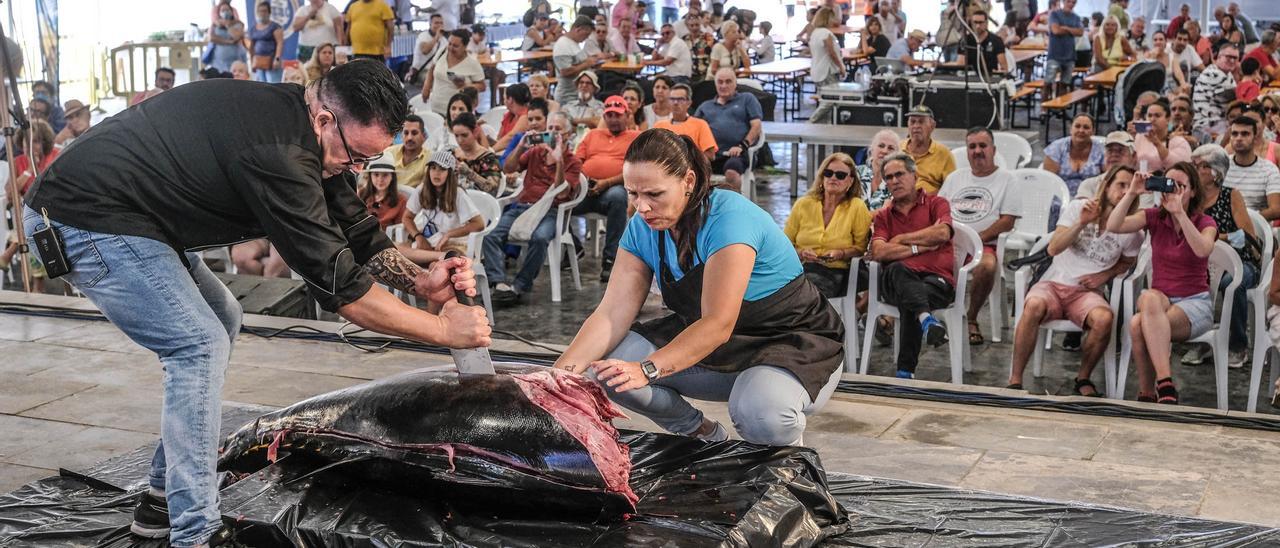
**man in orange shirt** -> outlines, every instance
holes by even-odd
[[[574,210],[573,214],[597,213],[606,215],[606,239],[602,255],[601,282],[608,281],[620,239],[626,225],[627,207],[627,194],[621,184],[623,163],[626,151],[639,132],[635,130],[627,130],[627,106],[623,97],[614,95],[605,100],[603,115],[604,126],[589,131],[577,147],[576,154],[582,161],[582,174],[587,180],[589,190],[586,197]]]
[[[718,148],[709,125],[702,119],[690,117],[688,111],[691,104],[691,88],[686,84],[676,84],[669,93],[669,97],[672,107],[672,116],[670,120],[663,120],[654,124],[654,129],[667,129],[677,134],[686,136],[693,140],[698,149],[703,151],[709,162],[713,157]]]

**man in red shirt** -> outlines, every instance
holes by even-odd
[[[1175,36],[1184,23],[1190,20],[1190,5],[1184,2],[1180,7],[1179,14],[1173,18],[1171,20],[1165,30],[1167,36]]]
[[[1271,81],[1275,76],[1277,71],[1277,62],[1275,58],[1275,54],[1280,45],[1280,38],[1274,30],[1267,30],[1262,33],[1260,44],[1246,55],[1242,61],[1249,59],[1255,59],[1259,64],[1260,71],[1265,77],[1267,82]]]
[[[954,287],[951,215],[950,206],[946,199],[916,189],[916,163],[909,154],[897,153],[886,158],[881,165],[882,179],[888,186],[892,201],[873,216],[873,233],[866,259],[883,263],[879,282],[881,300],[900,309],[899,326],[900,347],[897,359],[897,377],[913,379],[923,337],[934,347],[942,344],[945,334],[944,326],[929,312],[948,305],[954,298]]]
[[[621,185],[623,162],[627,149],[639,134],[637,130],[627,130],[627,108],[624,98],[615,95],[604,100],[603,127],[599,127],[588,132],[576,149],[577,156],[583,161],[582,172],[589,186],[588,194],[574,210],[573,214],[597,213],[606,215],[606,232],[605,245],[602,252],[601,281],[607,282],[627,219],[627,193]]]

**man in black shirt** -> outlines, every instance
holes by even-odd
[[[1005,55],[1006,48],[1001,38],[990,33],[987,12],[976,10],[970,14],[970,27],[973,33],[965,36],[956,64],[963,65],[966,69],[988,75],[997,72],[1008,73],[1008,61]],[[980,58],[983,64],[980,71],[977,64]]]
[[[304,279],[321,305],[368,329],[451,347],[488,346],[490,333],[482,308],[461,306],[452,298],[455,288],[474,293],[474,278],[467,260],[438,261],[425,272],[397,252],[355,193],[352,167],[380,155],[402,125],[408,109],[401,85],[385,67],[369,60],[339,66],[308,88],[214,79],[180,86],[102,122],[67,147],[30,190],[23,218],[28,235],[52,226],[62,238],[70,271],[65,278],[94,302],[105,316],[136,342],[158,354],[165,370],[162,442],[154,457],[148,491],[136,512],[132,531],[151,538],[169,537],[173,547],[222,546],[230,535],[221,525],[214,468],[218,449],[221,388],[242,312],[236,300],[192,251],[265,237],[274,244],[290,267]],[[408,307],[373,281],[425,297],[429,312]]]

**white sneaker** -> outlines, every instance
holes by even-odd
[[[1237,352],[1229,352],[1228,359],[1228,368],[1233,369],[1238,369],[1243,368],[1250,358],[1248,351],[1239,351]]]
[[[703,425],[697,430],[689,435],[703,441],[716,442],[727,441],[728,437],[727,430],[719,422],[708,419],[704,419]],[[704,434],[698,434],[699,431],[705,431],[708,423],[715,425],[710,429],[708,433]]]
[[[1195,344],[1183,355],[1180,361],[1182,365],[1193,366],[1203,365],[1206,356],[1211,356],[1209,344]]]

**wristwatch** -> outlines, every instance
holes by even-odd
[[[643,360],[640,365],[647,379],[652,382],[658,379],[660,375],[659,370],[653,362],[649,360]]]
[[[912,246],[911,244],[911,251],[912,255],[918,255],[919,250],[917,245],[913,244]]]

